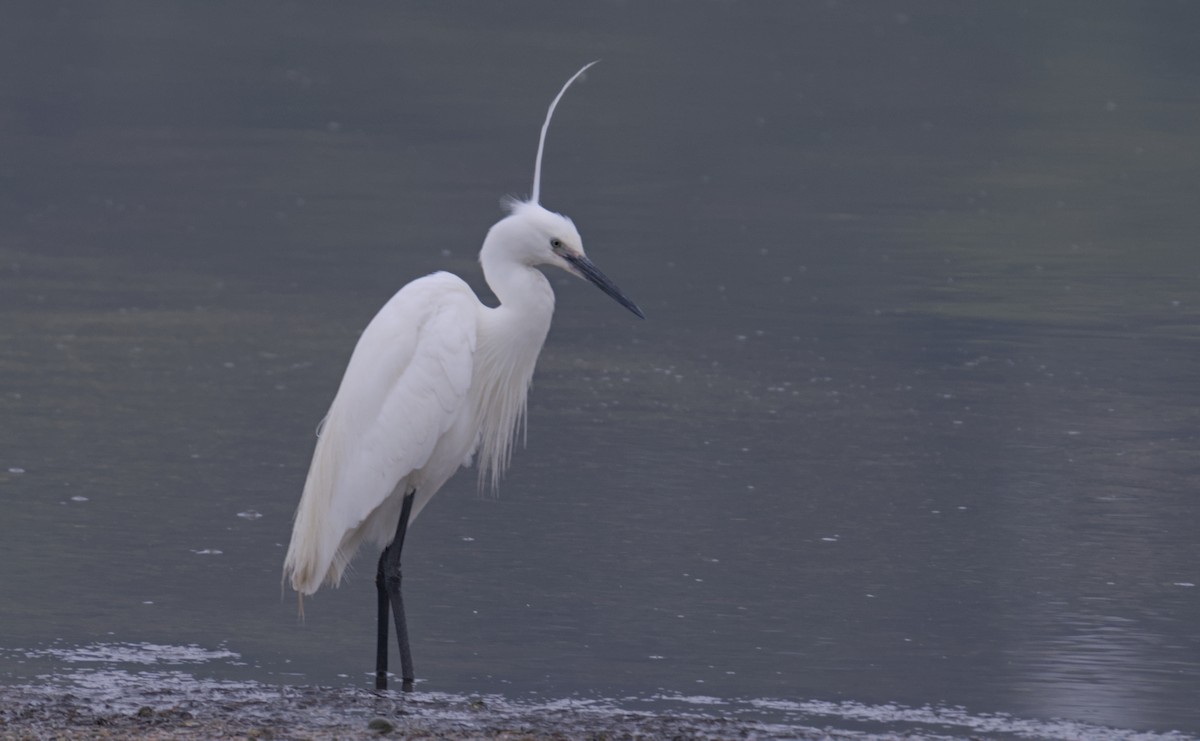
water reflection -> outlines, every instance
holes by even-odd
[[[1030,666],[1029,684],[1040,714],[1052,712],[1070,715],[1089,712],[1087,708],[1100,707],[1114,708],[1108,716],[1115,725],[1137,724],[1137,718],[1144,715],[1147,701],[1154,702],[1145,689],[1148,684],[1172,679],[1178,668],[1177,662],[1161,661],[1165,648],[1161,634],[1146,629],[1135,620],[1105,615],[1074,615],[1058,612],[1042,617],[1052,620],[1059,635],[1046,636],[1014,651],[1018,660]]]

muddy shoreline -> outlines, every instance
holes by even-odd
[[[536,706],[520,706],[483,698],[445,697],[429,694],[322,688],[210,689],[198,694],[166,689],[115,700],[99,701],[51,687],[0,687],[0,739],[260,739],[335,739],[412,738],[479,739],[796,739],[901,738],[897,736],[763,724],[718,716],[630,712],[585,701],[564,701]]]

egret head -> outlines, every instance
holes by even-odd
[[[591,282],[640,318],[645,318],[639,307],[619,290],[585,255],[581,238],[573,222],[567,217],[544,208],[539,204],[542,160],[548,128],[557,105],[570,85],[596,62],[590,62],[568,79],[550,104],[539,137],[531,196],[528,200],[507,199],[503,202],[510,215],[492,227],[481,254],[486,274],[488,264],[500,260],[514,261],[529,266],[552,265]]]
[[[641,309],[595,266],[585,254],[579,233],[571,219],[563,215],[553,212],[534,202],[510,200],[505,203],[511,214],[492,228],[503,237],[493,242],[507,253],[507,257],[529,266],[551,265],[591,282],[616,301],[639,317],[645,318]]]

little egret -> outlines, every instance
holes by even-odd
[[[408,525],[450,477],[478,455],[479,483],[496,486],[511,457],[514,437],[525,416],[531,378],[551,322],[556,297],[538,266],[552,265],[591,282],[641,319],[645,314],[585,256],[580,236],[571,219],[540,206],[540,173],[546,134],[555,108],[570,85],[594,63],[573,74],[550,104],[539,138],[530,200],[507,202],[508,215],[488,230],[479,257],[485,279],[500,303],[494,308],[483,305],[463,280],[443,271],[418,279],[401,288],[369,323],[358,341],[334,399],[320,427],[284,566],[284,577],[301,596],[313,594],[323,584],[337,585],[360,544],[366,539],[384,547],[376,571],[377,603],[376,688],[387,689],[389,610],[394,619],[401,658],[403,689],[411,689],[414,677],[401,592],[401,553]]]

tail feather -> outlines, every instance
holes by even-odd
[[[333,435],[325,435],[318,440],[301,499],[295,515],[292,535],[284,565],[284,579],[289,580],[293,589],[302,595],[312,595],[326,580],[336,584],[344,567],[345,557],[339,565],[335,553],[341,537],[337,521],[332,516],[331,508],[339,453]],[[331,572],[337,573],[330,581]]]

